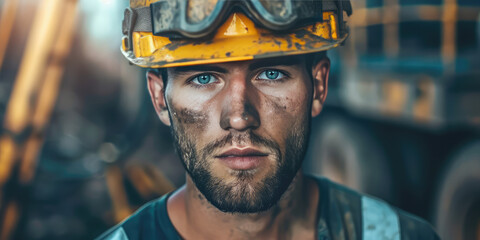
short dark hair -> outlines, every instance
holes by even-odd
[[[321,60],[326,57],[327,57],[327,53],[326,51],[323,51],[319,52],[312,53],[306,54],[304,54],[305,60],[305,66],[308,72],[310,72],[310,71],[314,65],[315,65]],[[167,68],[152,68],[147,71],[153,72],[158,76],[162,77],[162,79],[164,86],[163,90],[167,84],[168,76]]]
[[[315,66],[318,62],[327,57],[327,53],[326,51],[322,51],[320,52],[310,53],[305,55],[306,60],[305,58],[306,64],[305,65],[308,72],[310,72],[313,66]]]
[[[155,74],[156,75],[161,77],[164,85],[164,90],[166,85],[168,77],[167,68],[151,68],[147,70],[147,72],[151,72]]]

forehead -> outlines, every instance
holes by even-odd
[[[306,59],[305,56],[300,55],[298,56],[287,56],[272,58],[257,59],[245,61],[230,62],[214,64],[196,65],[180,67],[168,68],[168,72],[169,76],[174,76],[180,74],[184,72],[197,71],[211,71],[222,72],[227,73],[229,69],[243,69],[247,71],[253,71],[260,68],[265,68],[277,66],[305,67],[306,63]]]

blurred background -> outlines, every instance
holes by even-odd
[[[0,0],[0,152],[0,240],[15,239],[92,239],[130,214],[143,204],[184,184],[184,170],[173,149],[170,131],[158,121],[146,92],[144,71],[129,64],[120,53],[122,12],[129,5],[129,0]],[[383,199],[405,210],[428,220],[444,239],[480,239],[480,0],[352,0],[354,13],[349,20],[351,35],[344,46],[328,53],[332,61],[327,102],[323,113],[314,122],[309,151],[304,166],[307,172],[326,176],[335,181]]]

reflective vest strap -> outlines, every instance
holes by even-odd
[[[106,237],[105,239],[101,239],[103,240],[129,240],[129,239],[126,234],[123,228],[124,227],[120,227]],[[100,239],[96,239],[99,240],[101,240]]]
[[[363,239],[383,239],[400,240],[400,230],[399,219],[397,213],[389,205],[384,202],[370,197],[362,196],[362,207],[363,235]]]

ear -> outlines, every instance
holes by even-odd
[[[330,68],[330,61],[328,57],[324,57],[312,67],[313,86],[314,90],[312,105],[312,113],[311,111],[312,117],[317,116],[321,111],[323,107],[327,94],[328,85],[328,81]]]
[[[170,121],[168,109],[167,104],[165,98],[165,88],[162,76],[160,76],[156,73],[152,71],[147,71],[147,84],[151,99],[157,114],[162,122],[166,125],[170,127]]]

